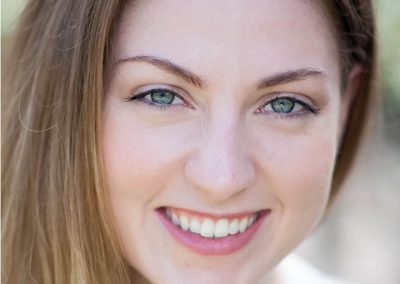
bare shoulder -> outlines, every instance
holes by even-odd
[[[328,275],[319,270],[315,267],[302,258],[294,254],[288,256],[278,265],[277,270],[280,279],[279,283],[284,284],[355,284],[329,275]]]

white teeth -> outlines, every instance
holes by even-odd
[[[239,224],[239,232],[242,233],[245,231],[248,225],[248,217],[246,217],[242,219],[241,220]]]
[[[180,218],[179,219],[181,228],[186,231],[188,230],[190,225],[188,217],[184,215],[180,215]]]
[[[196,219],[192,219],[190,223],[190,227],[189,228],[191,232],[195,233],[200,234],[201,226],[200,222]]]
[[[214,228],[215,226],[213,221],[208,219],[206,219],[202,222],[201,226],[200,235],[204,237],[212,238],[214,235]]]
[[[217,238],[224,237],[228,235],[229,231],[229,223],[227,219],[221,219],[216,223],[214,231],[214,236]]]
[[[232,235],[237,234],[239,230],[239,220],[235,219],[234,220],[230,222],[229,227],[229,234]]]
[[[172,220],[173,224],[178,225],[179,225],[179,220],[178,216],[174,213],[172,213]]]
[[[257,215],[251,215],[253,216],[249,217],[249,227],[251,225],[256,221]]]
[[[220,219],[215,222],[213,220],[209,219],[200,220],[195,218],[191,218],[186,215],[177,213],[170,209],[166,207],[166,214],[173,224],[180,227],[186,231],[190,230],[190,232],[201,235],[202,237],[211,238],[222,238],[227,236],[245,232],[247,228],[251,226],[255,222],[257,218],[257,214],[245,217],[241,219],[236,219],[230,220],[226,218]]]

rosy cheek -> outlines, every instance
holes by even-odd
[[[329,190],[336,153],[336,143],[332,142],[333,139],[329,139],[330,135],[328,131],[324,136],[317,133],[293,137],[283,137],[279,135],[274,136],[270,136],[269,144],[264,146],[264,151],[267,157],[266,161],[262,163],[266,181],[271,187],[277,197],[285,207],[297,210],[308,208],[315,208],[317,203],[322,204],[326,200]]]
[[[119,190],[136,197],[150,195],[162,189],[166,182],[172,175],[177,174],[182,167],[179,166],[186,154],[193,143],[187,139],[192,136],[186,130],[195,128],[185,125],[168,126],[170,125],[156,126],[142,123],[128,113],[122,117],[112,118],[105,122],[104,133],[104,147],[105,165],[108,178],[112,190]],[[135,186],[135,191],[132,191],[132,186]]]
[[[309,223],[316,222],[324,211],[325,211],[329,196],[331,184],[334,165],[335,155],[327,153],[326,148],[322,151],[318,151],[315,146],[312,152],[313,156],[310,161],[309,155],[305,155],[303,158],[305,169],[294,176],[294,179],[299,186],[293,195],[288,200],[287,204],[291,207],[293,211],[303,215],[303,220],[309,220]]]

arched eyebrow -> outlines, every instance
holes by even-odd
[[[148,56],[142,55],[144,56],[135,56],[123,59],[117,61],[116,64],[124,62],[146,62],[151,64],[166,71],[175,75],[176,76],[181,78],[188,83],[200,88],[205,85],[203,80],[197,75],[190,71],[185,68],[173,63],[166,59],[152,56]]]
[[[310,68],[299,68],[301,69],[290,70],[283,72],[274,74],[263,79],[259,81],[257,85],[257,89],[262,89],[274,86],[286,84],[294,81],[298,81],[306,79],[310,77],[325,77],[326,73],[321,70]]]
[[[129,57],[128,58],[117,60],[115,64],[119,64],[125,62],[145,62],[151,64],[168,72],[174,75],[195,86],[200,88],[205,86],[205,81],[198,75],[189,70],[170,61],[166,59],[153,56],[143,55]],[[316,69],[312,68],[300,68],[298,69],[290,70],[274,74],[260,80],[257,85],[256,89],[262,89],[274,86],[286,84],[291,82],[298,81],[306,79],[310,77],[323,77],[327,74],[321,70]]]

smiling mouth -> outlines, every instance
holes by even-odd
[[[214,215],[205,213],[201,213],[188,210],[169,207],[161,207],[156,210],[161,222],[167,230],[180,244],[194,252],[201,255],[227,255],[235,252],[247,245],[254,236],[266,218],[271,212],[270,208],[258,211],[239,213],[241,214],[219,215]]]
[[[182,230],[191,232],[205,238],[222,238],[231,235],[243,233],[258,220],[259,214],[258,212],[233,216],[228,216],[220,218],[216,217],[208,216],[179,209],[178,209],[168,207],[164,208],[166,215],[171,222]]]

